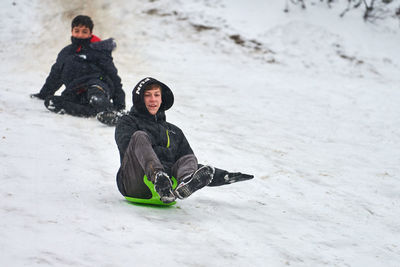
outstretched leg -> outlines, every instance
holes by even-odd
[[[176,161],[172,167],[171,172],[172,176],[176,178],[178,183],[178,185],[193,174],[198,168],[198,162],[196,156],[193,154],[190,154],[183,156]]]
[[[196,191],[208,185],[212,181],[214,172],[214,168],[210,166],[204,166],[198,169],[197,159],[194,154],[189,154],[182,157],[173,165],[172,172],[173,176],[177,178],[178,184],[177,188],[175,189],[174,193],[178,198],[183,199],[188,197]]]
[[[51,96],[47,98],[46,99],[44,103],[44,104],[48,110],[60,114],[64,114],[64,113],[75,116],[86,117],[90,117],[96,115],[96,110],[92,107],[89,105],[81,104],[74,101],[74,99],[64,96]]]

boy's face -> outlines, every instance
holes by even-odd
[[[159,88],[153,88],[155,89],[146,90],[144,93],[144,102],[147,109],[151,115],[156,115],[160,107],[162,102],[161,91]]]
[[[92,34],[89,28],[85,26],[81,25],[80,25],[72,28],[72,36],[79,39],[86,39],[91,37],[92,35]]]

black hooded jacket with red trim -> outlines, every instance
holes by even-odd
[[[64,83],[66,87],[62,94],[75,94],[82,88],[95,84],[102,86],[112,100],[115,108],[120,110],[125,108],[125,94],[122,88],[121,79],[115,66],[111,54],[112,51],[115,47],[115,43],[112,38],[102,41],[97,36],[93,35],[90,39],[81,39],[79,40],[72,38],[72,44],[65,47],[59,52],[56,62],[53,65],[45,83],[39,93],[42,98],[53,95]]]

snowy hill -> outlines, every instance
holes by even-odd
[[[400,66],[398,22],[391,17],[376,24],[363,23],[360,11],[349,12],[342,20],[338,15],[344,8],[337,3],[331,10],[318,1],[305,11],[293,6],[288,14],[283,12],[283,0],[254,0],[250,6],[246,1],[208,0],[174,1],[75,1],[21,0],[0,2],[0,74],[0,218],[0,266],[7,266],[272,266],[398,266],[400,259],[400,232],[398,215],[400,211],[400,106],[399,74]],[[226,169],[254,174],[256,179],[223,187],[207,188],[169,208],[144,207],[128,204],[116,189],[115,175],[120,163],[113,128],[103,126],[95,120],[52,114],[45,109],[42,102],[28,97],[40,89],[59,50],[69,42],[71,18],[79,14],[91,15],[95,22],[94,33],[102,38],[115,37],[118,47],[113,56],[123,82],[129,109],[132,87],[143,77],[152,76],[170,85],[176,96],[174,107],[167,113],[167,119],[182,128],[200,162]]]

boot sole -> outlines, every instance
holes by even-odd
[[[169,181],[165,181],[161,183],[165,183],[160,187],[155,185],[154,187],[156,192],[158,193],[162,202],[167,204],[172,202],[175,201],[176,198],[172,190],[172,183],[169,179]]]
[[[203,166],[194,173],[191,179],[187,182],[183,182],[175,189],[174,193],[179,199],[183,199],[188,197],[196,191],[206,186],[211,183],[215,171],[213,167],[209,166]]]

